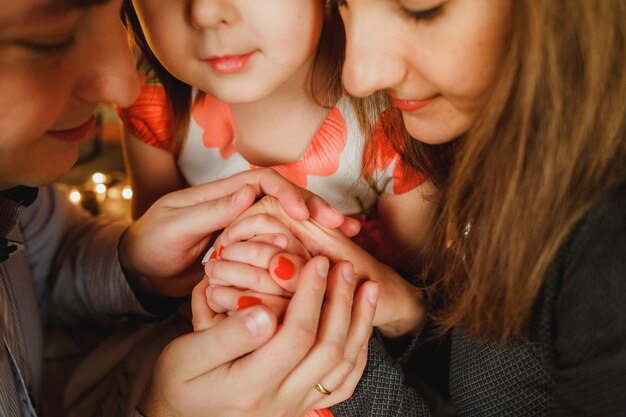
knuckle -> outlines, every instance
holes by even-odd
[[[255,269],[252,277],[252,281],[250,287],[254,289],[255,288],[262,290],[263,285],[265,281],[265,276],[266,272],[263,270]]]
[[[248,253],[248,257],[251,259],[259,259],[263,253],[262,254],[261,246],[257,244],[252,243],[252,244],[247,245],[246,252]]]
[[[292,345],[296,351],[305,351],[310,349],[315,342],[316,338],[316,331],[308,324],[303,324],[298,326],[293,329]]]
[[[344,379],[346,378],[355,370],[356,366],[356,361],[351,360],[347,358],[343,358],[343,359],[340,363],[336,368]]]
[[[261,409],[262,401],[262,393],[258,392],[249,393],[247,395],[238,397],[239,399],[236,406],[241,414],[246,415],[253,415],[257,410]]]
[[[356,386],[353,384],[349,384],[348,386],[344,386],[347,384],[345,384],[333,391],[333,396],[335,396],[336,402],[340,402],[344,401],[353,396]]]
[[[322,346],[322,351],[326,360],[330,363],[337,364],[341,364],[342,360],[344,357],[344,345],[337,341],[325,341]]]

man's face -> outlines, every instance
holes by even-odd
[[[39,186],[55,181],[70,169],[77,159],[79,142],[90,137],[94,128],[93,114],[97,103],[114,102],[122,106],[130,106],[138,94],[139,84],[133,61],[119,17],[121,0],[0,0],[0,190],[19,185]]]

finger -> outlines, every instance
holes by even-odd
[[[289,229],[289,226],[284,223],[278,218],[270,214],[263,213],[257,214],[247,211],[244,215],[246,216],[229,225],[220,235],[216,240],[215,246],[223,246],[228,247],[234,242],[246,241],[255,239],[262,235],[274,235],[279,234],[287,237],[287,244],[285,250],[310,260],[310,255],[304,247],[293,235]]]
[[[228,312],[230,310],[229,306],[220,304],[221,303],[217,302],[213,296],[213,290],[218,287],[212,285],[206,288],[205,295],[206,302],[210,309],[216,313],[220,313],[219,314]]]
[[[354,283],[353,268],[350,263],[344,262],[334,266],[329,273],[326,300],[322,310],[317,341],[314,347],[302,362],[300,366],[291,373],[285,383],[288,390],[293,395],[302,395],[308,393],[315,384],[324,381],[324,386],[331,391],[340,385],[344,381],[330,380],[325,377],[337,366],[346,366],[344,354],[347,336],[350,327],[354,292]]]
[[[228,178],[192,187],[174,192],[162,198],[160,204],[176,207],[185,207],[191,204],[199,204],[222,198],[234,193],[246,184],[251,187],[256,197],[267,195],[275,197],[290,217],[299,220],[305,220],[311,217],[326,227],[344,229],[344,216],[320,197],[291,183],[271,168],[246,171],[235,175]],[[346,229],[354,231],[354,226]],[[352,221],[348,220],[348,224],[354,225]]]
[[[268,266],[268,273],[273,282],[277,285],[284,291],[291,293],[295,292],[298,280],[302,270],[302,267],[306,264],[306,260],[292,254],[283,252],[275,255],[271,260]]]
[[[358,355],[355,366],[351,373],[346,377],[343,383],[332,391],[330,396],[321,395],[317,390],[313,389],[309,395],[315,402],[313,407],[316,409],[330,407],[338,403],[346,400],[352,396],[356,387],[361,379],[367,362],[368,354],[368,345],[365,344]]]
[[[189,240],[194,241],[208,240],[208,236],[217,230],[222,229],[231,223],[253,203],[255,196],[251,186],[244,186],[237,192],[217,199],[176,209],[175,215],[170,218],[169,226],[177,235],[182,236]]]
[[[236,242],[229,245],[223,249],[220,258],[221,260],[242,263],[259,268],[268,269],[270,262],[275,255],[285,250],[270,243],[247,240],[248,241]],[[262,235],[263,237],[267,237],[269,235]]]
[[[360,232],[361,228],[361,223],[357,220],[346,216],[344,222],[337,229],[342,232],[345,236],[350,238],[356,236]]]
[[[213,284],[215,279],[228,283],[228,285],[251,290],[270,294],[281,295],[285,294],[285,290],[275,283],[267,269],[263,269],[258,267],[239,262],[234,262],[222,260],[209,261],[205,266],[205,272]]]
[[[192,292],[191,303],[193,331],[206,330],[212,326],[212,320],[216,314],[210,309],[206,299],[205,292],[208,287],[208,280],[205,276],[194,288]]]
[[[379,290],[379,284],[369,280],[360,287],[355,296],[351,320],[342,360],[327,374],[321,377],[319,381],[325,387],[335,394],[342,386],[347,390],[347,382],[358,368],[358,360],[363,350],[367,345],[371,336],[372,330],[372,324],[375,313]],[[338,400],[337,396],[332,400]]]
[[[254,389],[269,380],[276,381],[281,381],[290,373],[308,352],[314,344],[317,336],[320,312],[324,297],[329,266],[328,259],[323,257],[316,257],[303,266],[300,279],[297,288],[287,308],[282,326],[272,339],[265,345],[240,361],[243,367],[256,367],[256,363],[271,363],[272,366],[246,380],[247,386],[243,388],[243,392]],[[280,362],[275,360],[281,358]]]
[[[233,360],[249,353],[257,349],[270,339],[276,330],[276,318],[267,307],[259,305],[240,311],[216,324],[209,329],[184,335],[176,339],[165,348],[161,355],[167,357],[168,368],[164,371],[178,376],[183,380],[188,381],[204,374]]]
[[[282,297],[254,292],[249,291],[245,291],[230,287],[221,287],[213,287],[210,296],[213,302],[223,307],[228,311],[239,311],[254,305],[261,304],[269,308],[273,312],[280,323],[290,299]]]
[[[303,220],[310,217],[306,202],[313,199],[310,192],[295,185],[271,169],[257,169],[236,174],[228,178],[189,188],[175,193],[165,202],[170,205],[181,207],[192,201],[196,204],[220,198],[233,193],[245,185],[250,186],[256,197],[267,195],[273,196],[278,200],[290,217]],[[320,209],[323,213],[327,210]]]

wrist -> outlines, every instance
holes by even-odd
[[[377,267],[370,269],[375,275],[374,280],[381,284],[381,291],[374,324],[386,338],[413,337],[418,333],[425,319],[427,310],[427,302],[424,290],[411,284],[392,268],[379,262]]]
[[[118,259],[121,269],[132,292],[145,311],[151,314],[161,316],[167,316],[175,312],[180,306],[182,302],[183,298],[173,298],[162,295],[154,285],[149,277],[143,274],[137,269],[132,261],[132,253],[127,243],[128,233],[128,228],[120,238],[118,246]]]

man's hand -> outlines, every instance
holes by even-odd
[[[271,169],[259,169],[238,174],[226,179],[178,191],[162,197],[138,220],[129,228],[120,241],[119,258],[123,268],[138,290],[151,294],[177,297],[189,294],[203,274],[184,274],[201,256],[206,249],[213,233],[224,228],[254,203],[257,198],[266,195],[275,197],[288,216],[300,220],[312,218],[330,228],[337,228],[350,237],[359,231],[359,223],[344,216],[319,197],[294,185]]]

